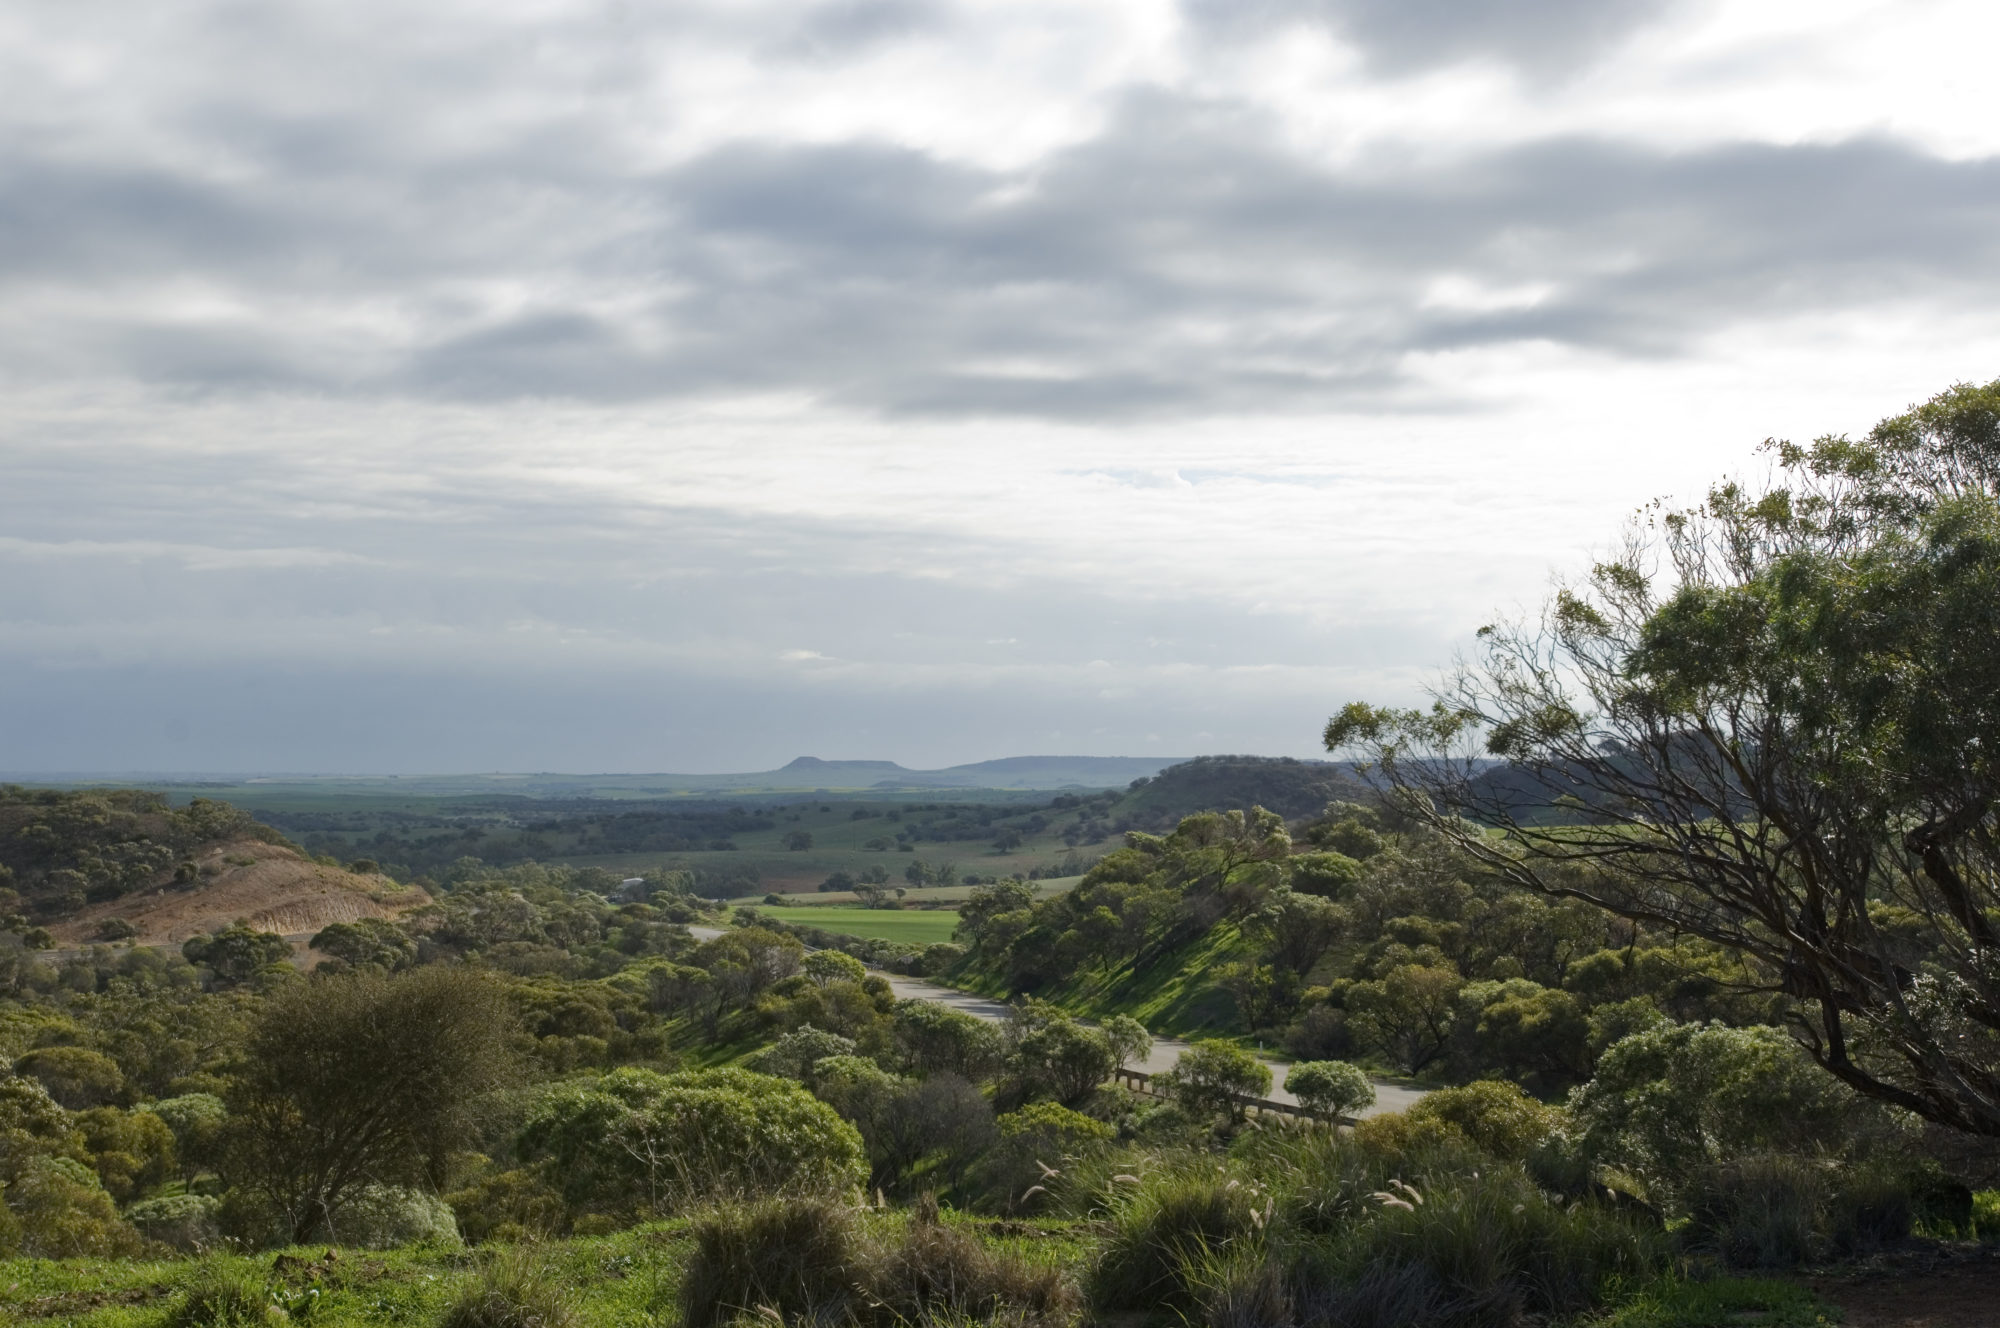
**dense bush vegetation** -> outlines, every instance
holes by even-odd
[[[1243,1100],[1271,1092],[1270,1070],[1236,1040],[1204,1040],[1144,1096],[1108,1082],[1152,1040],[1130,1016],[1084,1024],[1056,1003],[1025,997],[1001,1025],[896,994],[857,958],[706,904],[685,875],[647,877],[640,898],[614,903],[605,873],[543,866],[454,867],[422,910],[328,927],[311,939],[319,964],[302,975],[279,940],[238,925],[169,953],[118,945],[24,961],[0,1018],[0,1251],[61,1259],[179,1251],[207,1256],[168,1302],[188,1322],[260,1322],[351,1301],[335,1265],[233,1263],[215,1253],[312,1241],[385,1251],[473,1247],[420,1303],[435,1323],[577,1323],[605,1264],[567,1265],[561,1252],[665,1219],[671,1258],[630,1303],[707,1324],[755,1316],[858,1324],[996,1321],[1057,1325],[1130,1309],[1218,1324],[1489,1324],[1590,1309],[1688,1258],[1756,1269],[1863,1253],[1920,1231],[1979,1231],[1972,1190],[1926,1159],[1921,1130],[1831,1081],[1772,1026],[1773,998],[1730,991],[1725,955],[1534,898],[1483,877],[1423,830],[1346,802],[1293,826],[1264,812],[1196,816],[1163,837],[1137,833],[1071,896],[1036,903],[1016,882],[982,887],[965,912],[970,965],[1024,966],[1046,944],[1107,971],[1235,945],[1230,993],[1241,1023],[1320,1053],[1293,1066],[1289,1088],[1327,1118],[1365,1109],[1374,1087],[1343,1055],[1450,1083],[1404,1115],[1373,1116],[1352,1132],[1247,1116]]]

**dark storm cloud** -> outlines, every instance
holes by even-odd
[[[1204,33],[1239,37],[1299,23],[1327,27],[1361,48],[1375,67],[1387,73],[1404,73],[1477,57],[1497,58],[1544,77],[1571,71],[1597,57],[1678,6],[1676,0],[1184,0],[1183,9],[1193,28]]]
[[[103,371],[196,386],[265,382],[328,391],[485,400],[541,396],[612,402],[775,390],[880,412],[1080,418],[1397,406],[1409,353],[1540,341],[1643,356],[1683,354],[1697,338],[1762,318],[1856,311],[1888,300],[1970,310],[1991,301],[2000,248],[2000,166],[1988,158],[1955,162],[1891,141],[1666,150],[1574,137],[1414,163],[1376,159],[1334,168],[1281,145],[1269,121],[1240,108],[1154,92],[1132,95],[1097,137],[1016,170],[982,169],[892,145],[731,143],[666,172],[627,171],[575,130],[556,130],[438,163],[367,141],[354,123],[314,131],[329,147],[300,170],[283,152],[258,152],[262,170],[215,177],[41,159],[17,143],[0,192],[0,285],[44,303],[0,321],[14,363],[47,374]],[[193,319],[63,297],[169,282],[205,284],[220,309]],[[394,310],[394,336],[347,314],[362,307]],[[496,307],[479,290],[503,282],[527,292]]]

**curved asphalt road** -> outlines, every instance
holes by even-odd
[[[1000,1001],[913,978],[877,970],[887,980],[899,998],[933,1001],[989,1022],[1004,1022],[1010,1015],[1009,1007]],[[1359,1114],[1363,1117],[1402,1111],[1423,1097],[1426,1091],[1376,1079],[1376,1104]],[[1190,1044],[1175,1039],[1155,1038],[1150,1054],[1142,1064],[1130,1067],[1152,1075],[1172,1067]],[[1282,1088],[1290,1064],[1267,1060],[1274,1079],[1268,1100],[1296,1106],[1296,1099]],[[700,939],[712,939],[724,934],[723,929],[690,925],[689,933]]]

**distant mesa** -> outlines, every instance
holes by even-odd
[[[894,761],[876,760],[844,760],[828,761],[814,756],[799,756],[780,769],[786,772],[825,771],[832,772],[902,772],[906,769]]]

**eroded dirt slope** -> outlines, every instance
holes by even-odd
[[[168,885],[89,907],[48,927],[58,946],[73,947],[91,943],[109,918],[125,919],[140,930],[134,941],[146,945],[175,945],[243,919],[258,930],[293,936],[315,932],[333,923],[368,917],[396,917],[430,901],[422,889],[400,885],[384,876],[355,874],[313,862],[288,848],[246,839],[212,846],[195,859],[200,870],[199,885],[181,888]]]

